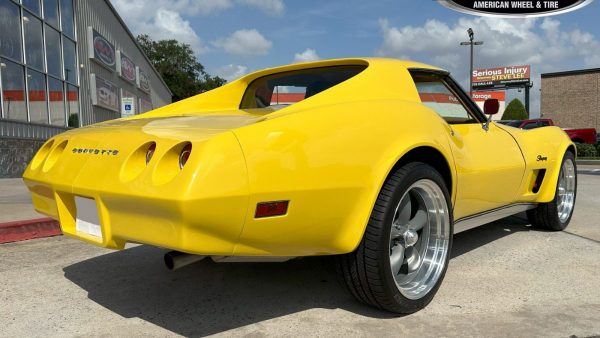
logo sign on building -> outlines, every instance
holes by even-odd
[[[152,110],[153,108],[152,102],[149,101],[141,98],[139,100],[140,113],[144,113]]]
[[[506,92],[504,91],[477,91],[472,93],[472,98],[483,112],[484,101],[488,99],[497,99],[500,105],[499,112],[501,113],[505,110]],[[502,114],[496,114],[492,115],[492,119],[497,120],[501,118]]]
[[[117,86],[110,82],[100,77],[95,74],[90,74],[90,85],[92,104],[101,107],[117,112],[119,111],[119,98]]]
[[[96,31],[90,27],[88,27],[89,57],[103,66],[113,71],[117,70],[116,69],[116,53],[114,45]]]
[[[141,90],[147,93],[150,93],[151,89],[150,85],[150,81],[146,73],[138,67],[136,67],[137,71],[137,87]]]
[[[593,0],[506,0],[487,0],[482,1],[472,0],[438,0],[438,3],[448,8],[464,13],[483,16],[520,17],[530,17],[554,15],[563,13],[579,9],[591,3]]]
[[[118,58],[117,67],[117,71],[120,76],[125,79],[133,83],[136,83],[137,76],[136,73],[136,67],[133,61],[122,52],[124,51],[117,51],[117,60]]]
[[[512,85],[517,85],[529,83],[530,81],[531,72],[530,65],[526,65],[522,66],[514,66],[491,68],[475,69],[472,74],[473,88],[493,88],[506,87]]]
[[[122,89],[121,90],[121,116],[123,117],[127,117],[132,116],[136,114],[136,106],[137,104],[135,95],[126,90]]]

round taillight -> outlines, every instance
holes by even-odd
[[[152,142],[148,147],[146,153],[146,165],[148,165],[154,154],[156,147],[156,143]]]
[[[184,167],[188,160],[191,154],[192,147],[193,146],[189,143],[185,145],[182,150],[179,157],[179,164],[181,170]]]

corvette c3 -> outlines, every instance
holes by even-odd
[[[485,115],[497,113],[498,101],[488,100],[482,112],[445,70],[419,63],[399,60],[367,59],[341,59],[290,65],[256,72],[219,88],[140,115],[71,130],[48,140],[34,157],[23,175],[37,210],[60,221],[63,233],[87,242],[112,249],[123,249],[127,242],[142,243],[174,250],[164,256],[168,267],[175,268],[208,256],[217,261],[281,261],[304,256],[332,255],[343,283],[359,301],[393,312],[412,313],[426,306],[433,298],[447,270],[454,234],[525,210],[533,226],[560,231],[569,224],[574,209],[577,181],[574,145],[563,131],[556,127],[522,130],[494,123]]]

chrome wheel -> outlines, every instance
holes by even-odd
[[[410,186],[404,194],[396,207],[390,234],[389,247],[389,257],[391,269],[396,285],[403,296],[409,299],[418,299],[428,294],[438,281],[444,270],[449,249],[450,229],[449,211],[445,196],[441,189],[434,181],[427,179],[422,179]]]
[[[562,166],[559,176],[557,194],[557,207],[558,217],[561,223],[565,223],[569,218],[573,210],[575,198],[576,180],[575,166],[570,158],[566,158]]]

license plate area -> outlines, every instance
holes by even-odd
[[[100,223],[100,219],[97,205],[95,200],[90,198],[75,196],[76,218],[75,226],[77,232],[100,239],[102,238],[102,233]]]

